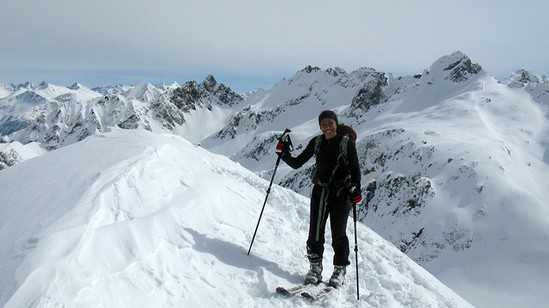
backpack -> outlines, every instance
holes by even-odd
[[[347,166],[348,164],[348,143],[350,139],[353,142],[355,142],[357,138],[357,134],[355,130],[351,127],[344,124],[338,124],[337,130],[337,134],[343,134],[339,147],[340,147],[340,156],[344,161]],[[318,135],[315,139],[314,157],[316,157],[318,153],[322,139],[322,135]],[[315,183],[316,169],[316,163],[313,168],[312,179]]]

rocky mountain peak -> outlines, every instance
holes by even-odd
[[[213,75],[208,75],[202,83],[207,91],[213,91],[217,84],[217,82]]]
[[[546,76],[542,76],[533,73],[524,69],[518,69],[508,78],[506,82],[511,87],[523,87],[528,84],[532,83],[539,84],[549,84],[549,80]]]
[[[48,83],[49,82],[43,81],[35,88],[40,89],[45,89],[49,87],[51,85]]]
[[[320,68],[315,66],[316,67],[312,67],[311,65],[309,65],[307,66],[300,71],[300,72],[311,73],[316,72],[321,70]]]
[[[433,64],[428,71],[428,74],[437,76],[441,76],[444,80],[448,80],[452,82],[462,82],[467,80],[471,77],[485,73],[480,65],[472,62],[468,56],[458,50],[450,55],[442,57]]]
[[[82,88],[84,88],[82,87],[84,86],[79,83],[75,83],[67,88],[70,88],[68,89],[74,90],[78,90]]]

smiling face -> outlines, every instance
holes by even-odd
[[[327,140],[334,138],[337,134],[337,126],[336,121],[330,118],[324,118],[320,123],[320,127],[322,132]]]

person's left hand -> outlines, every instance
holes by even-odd
[[[362,200],[360,184],[353,184],[349,192],[351,202],[355,204],[360,203]]]

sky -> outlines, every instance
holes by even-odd
[[[323,68],[340,67],[349,72],[365,66],[399,76],[419,74],[442,56],[460,50],[498,79],[506,78],[516,70],[522,68],[541,75],[549,75],[549,34],[549,2],[545,0],[451,1],[447,0],[391,1],[354,0],[344,1],[309,0],[254,0],[223,1],[219,0],[164,0],[160,1],[126,0],[49,0],[0,0],[0,84],[47,81],[59,85],[69,85],[78,82],[90,87],[120,84],[133,85],[146,81],[153,83],[183,83],[189,80],[201,81],[211,73],[217,80],[238,91],[248,91],[270,87],[284,78],[289,78],[308,65]]]

